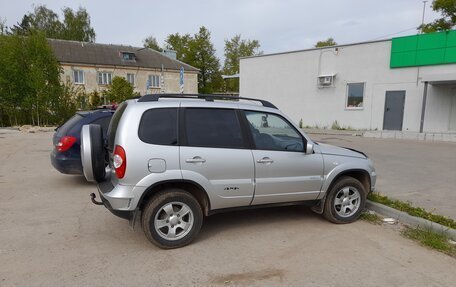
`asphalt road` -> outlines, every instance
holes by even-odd
[[[439,214],[447,216],[456,220],[456,143],[434,142],[407,140],[400,140],[378,139],[339,135],[322,135],[312,134],[311,138],[325,143],[354,148],[364,152],[373,160],[378,175],[376,190],[377,191],[393,198],[412,202],[414,206],[419,206]]]
[[[126,221],[115,217],[102,207],[91,204],[88,195],[96,189],[81,177],[61,175],[50,166],[51,133],[4,133],[0,131],[0,281],[1,286],[280,286],[453,286],[456,281],[456,259],[423,247],[401,236],[395,226],[375,225],[362,221],[347,225],[334,225],[303,207],[279,208],[220,214],[206,218],[200,235],[192,245],[176,250],[161,250],[150,244],[139,229],[132,231]],[[380,179],[380,187],[386,185],[387,181]],[[378,172],[386,176],[380,167]]]

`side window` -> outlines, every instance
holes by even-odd
[[[249,111],[245,111],[245,114],[249,123],[256,149],[286,151],[294,151],[303,152],[304,148],[303,139],[300,133],[284,119],[278,115],[261,112]]]
[[[191,146],[220,148],[244,148],[244,140],[242,136],[240,124],[235,111],[230,109],[216,109],[194,108],[189,108],[185,110],[185,131],[188,145]]]
[[[139,127],[139,137],[142,141],[150,144],[163,145],[177,145],[177,124],[178,126],[177,118],[178,112],[177,108],[158,108],[156,109],[151,109],[144,112],[141,119]]]
[[[97,119],[91,123],[93,124],[97,124],[101,126],[102,128],[104,138],[105,136],[106,138],[108,128],[109,126],[110,120],[111,122],[111,118],[110,116],[108,117],[104,117]]]

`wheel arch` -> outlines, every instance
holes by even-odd
[[[339,173],[333,177],[330,183],[325,190],[325,194],[328,192],[341,177],[348,176],[356,179],[361,182],[367,193],[366,196],[370,191],[371,183],[371,179],[368,171],[367,171],[363,169],[347,169],[349,170],[344,170]]]
[[[181,179],[177,179],[175,180],[166,180],[155,183],[147,188],[141,197],[138,203],[138,208],[142,211],[149,200],[149,199],[159,191],[171,188],[179,188],[184,190],[190,193],[197,200],[201,207],[204,215],[208,216],[210,208],[210,201],[206,191],[203,187],[194,181]]]

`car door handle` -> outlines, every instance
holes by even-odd
[[[196,156],[192,158],[186,160],[187,163],[205,163],[206,161],[206,160],[198,156]]]
[[[268,164],[270,164],[274,162],[273,160],[268,157],[264,157],[261,159],[257,160],[257,163]]]

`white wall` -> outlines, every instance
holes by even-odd
[[[382,129],[386,91],[402,90],[406,91],[403,125],[403,130],[419,131],[422,101],[424,85],[420,78],[430,74],[451,73],[456,73],[456,65],[389,69],[391,44],[390,40],[356,45],[317,49],[240,59],[240,96],[267,99],[276,105],[296,122],[302,119],[304,125],[314,125],[331,127],[332,123],[337,120],[340,125],[347,126],[358,129]],[[451,98],[450,92],[429,85],[428,102],[426,113],[425,130],[443,131],[448,129],[448,123],[450,115],[449,108],[441,109],[450,106]],[[364,107],[360,110],[352,110],[346,109],[347,82],[365,82],[364,97]],[[336,74],[334,87],[324,88],[317,88],[317,76],[325,74]],[[447,118],[446,125],[441,125],[443,118]]]

